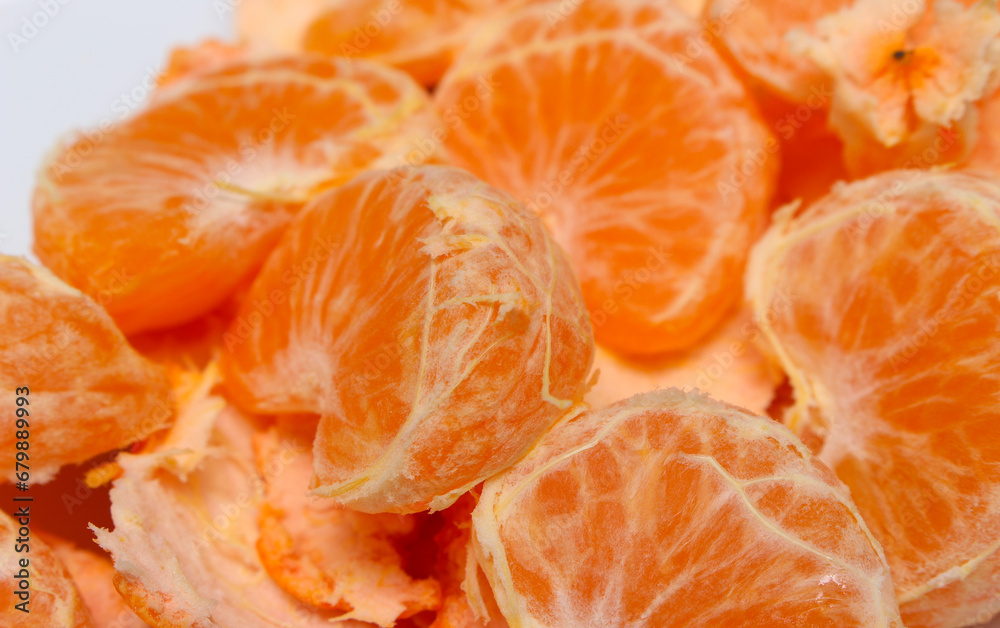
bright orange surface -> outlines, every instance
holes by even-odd
[[[558,424],[531,454],[510,470],[486,482],[480,502],[473,514],[476,556],[491,581],[499,606],[512,626],[654,626],[658,628],[702,626],[795,626],[857,628],[902,627],[882,550],[863,524],[845,486],[786,429],[773,421],[698,395],[670,389],[634,397],[597,412],[587,412]]]
[[[561,3],[534,3],[503,18],[492,19],[446,74],[434,95],[447,132],[445,143],[453,163],[514,194],[540,215],[575,267],[599,342],[623,354],[648,354],[691,347],[713,329],[739,298],[739,281],[748,248],[763,225],[779,165],[778,144],[763,127],[746,92],[731,70],[710,47],[689,58],[685,52],[688,41],[699,34],[698,23],[668,3],[648,0],[583,0],[568,9]]]
[[[150,106],[109,128],[90,131],[55,149],[41,169],[33,203],[36,255],[58,276],[101,302],[125,334],[181,324],[215,308],[260,265],[296,211],[313,195],[370,167],[391,167],[433,124],[425,92],[403,73],[366,62],[303,56],[235,63],[177,79],[154,94]]]
[[[0,346],[0,387],[9,393],[9,402],[0,406],[0,448],[9,453],[0,463],[3,481],[14,482],[17,420],[27,420],[30,483],[48,482],[63,465],[82,462],[94,456],[138,441],[173,420],[174,401],[166,373],[134,351],[102,308],[90,298],[58,280],[51,273],[20,258],[0,256],[0,329],[4,329]],[[25,386],[30,391],[24,395],[27,405],[15,406],[15,391]],[[18,417],[18,407],[25,408]]]
[[[322,414],[315,447],[316,492],[349,507],[368,512],[406,512],[444,508],[466,490],[515,461],[582,393],[594,350],[588,322],[570,266],[533,214],[510,196],[459,170],[426,166],[410,173],[371,172],[317,199],[305,209],[265,265],[224,340],[222,366],[227,388],[235,400],[250,411]]]
[[[755,252],[747,278],[747,292],[758,316],[770,312],[765,330],[795,390],[795,405],[787,416],[793,431],[815,433],[825,440],[819,455],[851,489],[859,509],[886,552],[906,625],[912,628],[952,628],[982,622],[995,613],[996,578],[1000,577],[1000,498],[1000,455],[997,410],[999,353],[994,339],[1000,317],[1000,186],[991,180],[954,172],[894,171],[838,189],[810,207],[782,214]],[[776,290],[791,296],[792,307],[774,308]]]

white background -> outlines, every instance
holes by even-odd
[[[217,8],[230,6],[222,0],[9,0],[0,0],[0,252],[24,255],[30,251],[30,200],[37,166],[59,137],[73,130],[94,126],[106,119],[117,121],[134,96],[143,96],[149,75],[161,70],[168,51],[177,44],[194,43],[207,36],[232,37],[232,14]],[[25,19],[42,25],[35,31],[25,25]],[[24,43],[11,40],[23,36]]]

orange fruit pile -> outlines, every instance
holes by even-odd
[[[81,628],[323,628],[611,628],[736,627],[960,628],[984,625],[1000,612],[1000,273],[1000,12],[995,2],[964,0],[768,0],[246,0],[236,6],[238,42],[211,41],[173,51],[148,103],[124,121],[79,133],[56,146],[40,167],[32,207],[37,262],[0,255],[0,379],[7,394],[0,408],[0,625]]]

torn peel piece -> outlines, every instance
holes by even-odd
[[[288,417],[279,419],[276,425],[255,437],[254,442],[258,472],[266,483],[266,497],[259,516],[260,537],[256,545],[261,560],[271,577],[291,595],[318,608],[343,612],[344,616],[386,627],[393,626],[396,620],[427,610],[437,610],[441,603],[441,588],[434,579],[415,579],[404,571],[398,547],[411,539],[418,522],[416,515],[370,514],[347,510],[326,499],[309,496],[307,490],[314,466],[310,450],[316,430],[316,417]]]
[[[903,628],[883,552],[862,521],[846,487],[781,424],[704,396],[669,389],[634,397],[599,411],[578,414],[558,423],[527,456],[510,469],[487,481],[473,516],[475,555],[488,577],[506,620],[519,628],[575,628],[581,626],[655,626],[663,628],[698,626],[780,626]]]
[[[255,424],[229,405],[217,411],[195,414],[200,421],[208,421],[213,428],[199,465],[182,481],[177,468],[167,464],[171,450],[121,455],[118,459],[123,471],[111,490],[114,531],[94,528],[98,543],[112,554],[116,571],[115,587],[138,616],[155,628],[214,628],[218,626],[239,626],[243,628],[277,628],[286,626],[329,628],[340,613],[319,611],[297,601],[271,580],[254,549],[258,538],[257,521],[266,483],[255,470],[252,445]],[[339,628],[364,628],[366,624],[348,619],[335,625]]]

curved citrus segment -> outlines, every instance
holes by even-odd
[[[305,208],[263,268],[226,338],[222,364],[226,383],[237,402],[258,413],[322,413],[316,441],[316,492],[354,509],[370,512],[409,512],[446,507],[463,492],[516,460],[581,395],[594,350],[587,316],[568,262],[534,215],[508,195],[455,168],[424,167],[405,175],[371,172],[321,196]]]
[[[212,310],[258,268],[295,212],[314,194],[368,168],[392,166],[415,141],[429,135],[434,117],[424,91],[403,73],[368,62],[305,56],[255,61],[243,61],[184,76],[156,91],[149,107],[111,127],[91,131],[55,149],[40,172],[33,203],[36,254],[57,276],[101,301],[124,333],[177,325]]]
[[[592,408],[599,409],[636,394],[662,388],[696,389],[713,397],[759,414],[765,414],[781,381],[781,374],[769,358],[758,349],[758,340],[761,334],[759,326],[747,310],[741,310],[726,321],[708,338],[694,348],[684,353],[646,359],[629,359],[618,356],[600,347],[596,350],[594,368],[598,375],[597,382],[587,393],[585,400]]]
[[[647,0],[583,0],[569,12],[560,2],[534,3],[488,25],[446,74],[435,94],[435,102],[449,130],[445,142],[453,162],[520,198],[540,215],[575,266],[599,342],[623,354],[648,354],[690,347],[717,324],[739,297],[739,278],[749,246],[762,226],[778,167],[777,143],[760,124],[749,96],[728,67],[710,47],[691,59],[681,59],[688,41],[699,34],[697,23],[670,3]]]
[[[0,446],[10,453],[0,465],[3,481],[14,481],[16,441],[18,433],[28,434],[28,463],[32,482],[47,482],[62,465],[81,462],[101,453],[139,441],[174,418],[174,404],[166,372],[135,353],[104,310],[90,298],[60,281],[46,270],[18,258],[0,255],[0,327],[5,331],[0,347],[0,386],[12,394],[17,390],[24,403],[11,401],[0,408]]]
[[[844,486],[788,430],[773,421],[705,397],[671,389],[634,397],[597,412],[586,412],[557,424],[525,459],[485,484],[481,500],[473,514],[475,549],[507,621],[517,627],[640,626],[780,626],[902,628],[882,550],[869,533]]]
[[[437,610],[441,603],[441,589],[435,580],[415,580],[404,571],[398,547],[413,535],[417,523],[414,515],[369,514],[343,509],[328,500],[307,496],[313,468],[313,456],[309,454],[315,434],[316,421],[307,417],[291,417],[279,420],[277,425],[255,438],[255,449],[258,471],[266,482],[266,497],[260,513],[257,547],[262,562],[274,580],[295,597],[319,608],[341,611],[351,618],[391,628],[397,619],[426,610]]]
[[[993,341],[1000,314],[1000,187],[991,179],[956,172],[894,171],[843,187],[804,210],[784,212],[755,250],[747,276],[747,293],[758,313],[771,307],[778,291],[795,291],[791,307],[782,309],[762,327],[795,388],[795,404],[786,419],[795,431],[816,433],[824,438],[820,455],[851,488],[859,509],[886,552],[906,625],[912,628],[954,628],[981,622],[995,614],[1000,578],[1000,482],[996,399],[1000,389],[994,375],[1000,365],[1000,355]]]
[[[95,625],[85,607],[78,591],[65,567],[54,554],[51,548],[33,533],[31,512],[39,512],[34,508],[29,508],[29,516],[22,521],[15,520],[0,510],[0,624],[20,628],[91,628]],[[28,532],[21,532],[23,526],[28,526]],[[22,567],[21,559],[28,559]],[[18,540],[27,536],[27,542]]]
[[[136,614],[154,628],[207,628],[216,626],[328,628],[340,613],[312,608],[291,597],[270,579],[254,548],[259,537],[257,521],[264,494],[264,479],[255,471],[252,440],[256,426],[232,407],[211,396],[194,396],[191,407],[185,408],[165,441],[138,454],[123,454],[117,459],[123,471],[111,490],[114,531],[95,528],[98,543],[114,557],[116,588]],[[367,624],[345,619],[342,628],[364,628]],[[303,452],[291,451],[292,458]]]

